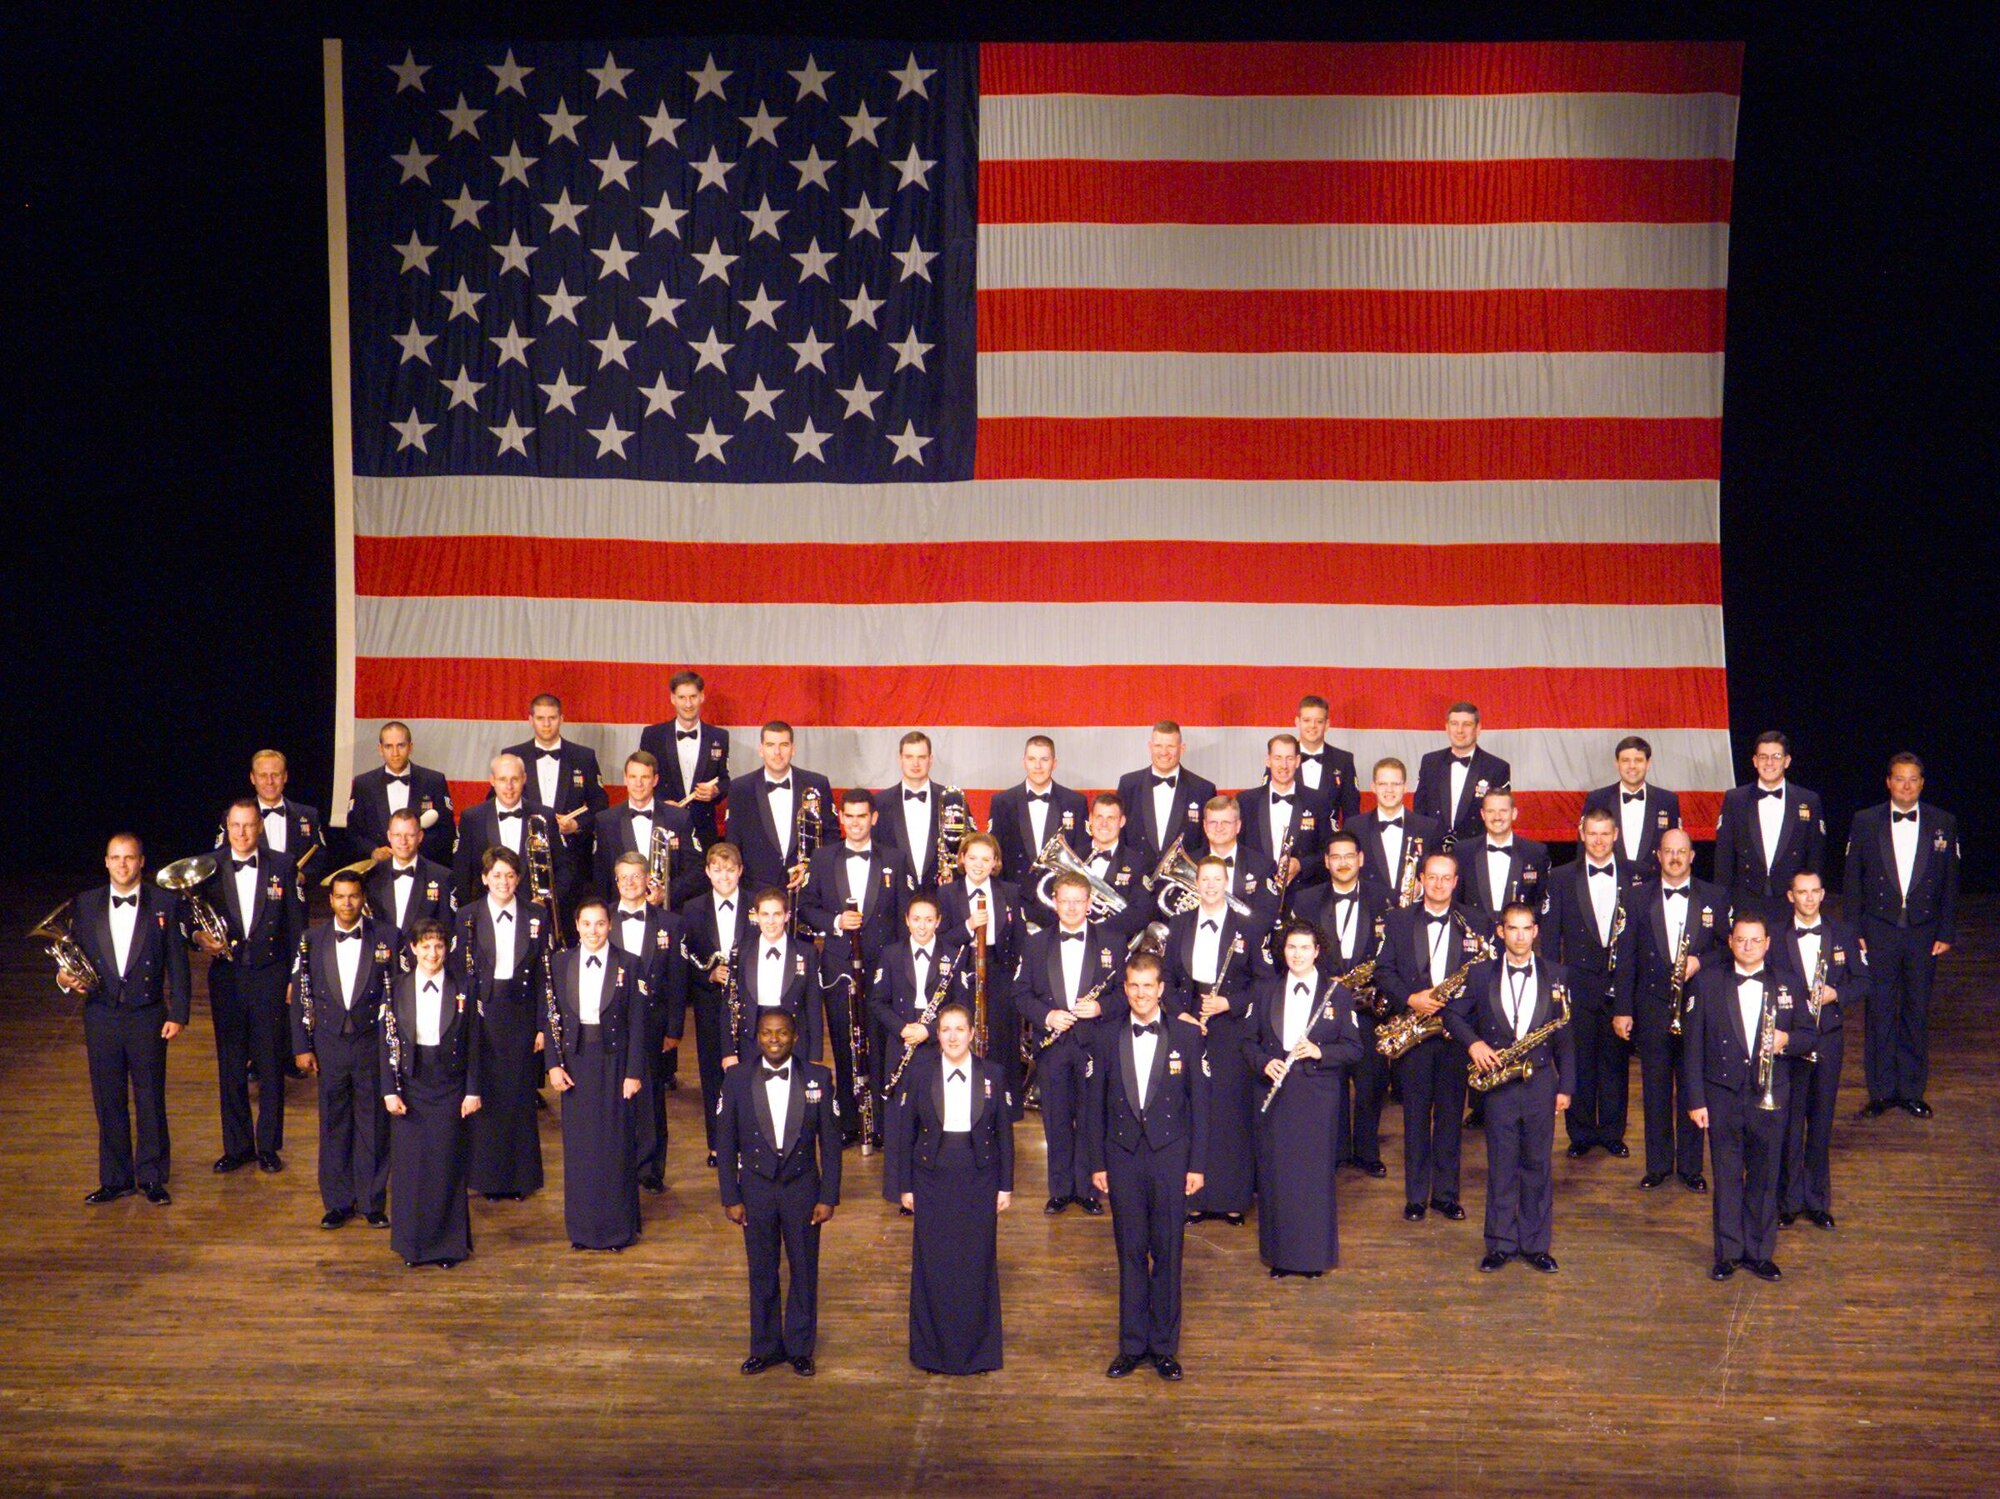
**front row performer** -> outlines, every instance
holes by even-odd
[[[1778,960],[1806,979],[1809,1008],[1816,1013],[1814,1046],[1809,1057],[1787,1059],[1793,1075],[1786,1119],[1784,1156],[1779,1178],[1780,1226],[1789,1226],[1801,1214],[1818,1227],[1831,1231],[1836,1225],[1830,1209],[1830,1138],[1844,1053],[1843,1011],[1865,998],[1872,1005],[1870,962],[1853,923],[1823,916],[1824,883],[1818,874],[1801,870],[1793,875],[1789,896],[1794,910],[1794,922],[1780,935]]]
[[[787,1361],[800,1376],[814,1374],[817,1275],[821,1227],[832,1218],[841,1193],[841,1114],[832,1074],[826,1067],[793,1055],[797,1029],[792,1013],[773,1007],[759,1012],[754,1036],[759,1062],[731,1067],[725,1076],[717,1116],[716,1145],[721,1202],[729,1222],[744,1230],[750,1294],[751,1350],[740,1371],[748,1376]],[[781,1302],[780,1249],[790,1268],[790,1285]]]
[[[546,964],[553,935],[546,907],[518,899],[521,859],[505,846],[487,847],[480,860],[487,896],[459,909],[452,947],[453,971],[473,997],[480,1016],[479,1037],[486,1105],[472,1127],[471,1185],[489,1201],[519,1200],[542,1187],[544,1179],[536,1104],[544,1068],[542,1030],[545,1001]]]
[[[1110,1194],[1120,1275],[1119,1353],[1106,1370],[1107,1378],[1123,1378],[1147,1360],[1163,1380],[1180,1380],[1181,1269],[1187,1200],[1202,1190],[1208,1118],[1208,1075],[1197,1048],[1186,1043],[1163,1017],[1164,977],[1159,959],[1143,952],[1124,965],[1124,997],[1117,1014],[1089,1038],[1083,1153],[1094,1192]]]
[[[611,946],[608,908],[599,897],[585,896],[575,913],[580,946],[553,955],[544,1026],[549,1085],[560,1093],[564,1157],[564,1220],[572,1249],[618,1251],[636,1240],[640,1232],[638,1161],[633,1146],[634,1101],[647,1084],[648,991],[638,959]]]
[[[1727,1280],[1739,1266],[1769,1282],[1781,1278],[1772,1256],[1777,1238],[1777,1191],[1791,1076],[1781,1057],[1810,1053],[1815,1039],[1801,978],[1767,958],[1771,944],[1764,917],[1746,912],[1735,917],[1728,942],[1734,963],[1706,968],[1694,982],[1694,1002],[1685,1020],[1689,1056],[1688,1095],[1690,1118],[1708,1134],[1712,1176],[1715,1256],[1710,1278]]]
[[[467,1197],[471,1144],[468,1120],[479,1111],[482,1070],[479,1011],[465,984],[444,970],[448,942],[442,922],[422,921],[411,933],[415,970],[396,979],[378,1027],[378,1070],[390,1116],[390,1190],[395,1210],[390,1243],[408,1266],[435,1263],[447,1269],[470,1255],[472,1245]]]
[[[95,972],[96,980],[64,972],[57,983],[83,999],[83,1024],[99,1142],[99,1186],[84,1199],[89,1204],[107,1203],[139,1189],[153,1205],[169,1204],[170,1145],[165,1103],[166,1048],[188,1022],[190,1001],[189,964],[175,897],[142,879],[145,852],[137,836],[120,832],[108,841],[104,859],[110,883],[77,896],[70,934]],[[137,1116],[137,1154],[135,1166],[132,1119],[127,1108],[127,1081]]]
[[[909,1310],[909,1357],[917,1367],[943,1374],[974,1374],[1002,1368],[1002,1323],[997,1255],[997,1214],[1011,1206],[1013,1178],[1012,1118],[1000,1064],[971,1055],[973,1016],[963,1000],[947,1001],[936,1014],[937,1051],[920,1053],[900,1087],[893,1118],[903,1137],[889,1158],[897,1170],[899,1203],[914,1215]]]
[[[1532,906],[1514,900],[1500,913],[1504,958],[1480,964],[1446,1010],[1445,1025],[1452,1038],[1467,1048],[1472,1066],[1492,1082],[1485,1114],[1488,1178],[1484,1228],[1486,1252],[1477,1268],[1490,1274],[1517,1257],[1546,1274],[1559,1269],[1551,1253],[1553,1140],[1556,1116],[1568,1108],[1576,1070],[1566,970],[1535,955],[1539,928]]]

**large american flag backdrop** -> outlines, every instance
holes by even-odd
[[[367,767],[380,720],[408,719],[422,759],[477,796],[491,751],[521,736],[529,698],[553,690],[613,778],[681,666],[702,670],[742,771],[765,719],[799,726],[799,761],[843,784],[892,782],[903,730],[931,731],[940,779],[983,791],[1015,782],[1025,735],[1053,732],[1066,783],[1101,788],[1143,762],[1146,726],[1164,716],[1186,725],[1188,763],[1228,787],[1259,777],[1265,738],[1317,691],[1359,763],[1434,747],[1453,699],[1476,700],[1537,835],[1572,836],[1584,789],[1612,778],[1615,740],[1639,731],[1700,832],[1730,781],[1718,529],[1725,272],[1741,53],[1734,45],[913,44],[732,39],[326,46],[340,580],[338,766]]]

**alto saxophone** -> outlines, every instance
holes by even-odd
[[[1682,1015],[1685,1004],[1685,991],[1687,976],[1687,964],[1692,927],[1690,923],[1685,924],[1677,946],[1669,983],[1670,1019],[1670,1034],[1677,1037],[1683,1033]]]
[[[821,797],[817,786],[805,786],[799,795],[795,812],[793,845],[794,867],[787,872],[786,891],[786,910],[795,934],[799,932],[797,917],[799,892],[803,885],[803,874],[795,883],[792,873],[806,869],[821,840]]]
[[[1559,1006],[1559,1014],[1545,1025],[1532,1029],[1523,1037],[1496,1053],[1496,1065],[1483,1073],[1475,1064],[1468,1067],[1468,1086],[1476,1091],[1489,1092],[1508,1081],[1532,1078],[1535,1068],[1529,1057],[1534,1048],[1571,1022],[1571,1010],[1566,986],[1555,985],[1551,991]]]
[[[1358,963],[1345,974],[1336,976],[1339,982],[1348,988],[1355,998],[1357,1005],[1379,1020],[1387,1015],[1388,999],[1377,992],[1374,981],[1379,962],[1379,955]]]

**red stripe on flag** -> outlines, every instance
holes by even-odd
[[[1722,289],[1646,289],[1413,291],[1364,289],[1236,290],[1030,288],[979,290],[978,323],[981,352],[1032,351],[1354,353],[1630,352],[1707,353],[1724,349],[1726,291]]]
[[[362,537],[356,539],[356,594],[385,597],[518,597],[728,603],[764,598],[826,605],[1067,602],[1075,596],[1074,578],[1095,574],[1105,544],[965,542],[884,546],[806,543],[736,544],[496,536]],[[1131,541],[1119,544],[1119,566],[1091,587],[1100,602],[1241,602],[1249,579],[1284,576],[1287,597],[1390,607],[1447,599],[1452,605],[1720,605],[1720,549],[1712,544],[1487,544],[1454,546],[1224,542]]]
[[[1530,43],[984,43],[979,51],[981,94],[1062,93],[1112,95],[1470,95],[1548,93],[1740,94],[1743,48],[1740,43],[1542,42]]]
[[[984,161],[978,169],[981,223],[1292,224],[1711,223],[1729,220],[1733,164],[1726,160],[1537,159],[1488,161],[1190,161],[1032,159]]]
[[[1471,480],[1694,480],[1720,477],[1720,420],[1711,418],[1548,418],[1428,420],[1211,418],[1035,418],[982,418],[978,424],[975,478],[1091,480],[1134,478],[1196,478],[1234,480],[1458,481]]]
[[[1514,730],[1625,727],[1727,729],[1726,676],[1722,668],[1335,669],[1317,665],[1220,667],[1197,670],[1178,665],[822,667],[782,663],[725,665],[460,658],[361,657],[357,662],[355,713],[361,718],[512,720],[537,692],[561,696],[568,717],[579,722],[647,723],[668,715],[668,680],[680,669],[698,670],[714,684],[704,713],[714,721],[859,727],[1050,726],[1151,723],[1165,711],[1183,722],[1205,725],[1265,725],[1289,722],[1302,694],[1327,696],[1335,723],[1370,729],[1434,732],[1452,701],[1478,701],[1486,719]]]

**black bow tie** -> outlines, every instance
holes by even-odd
[[[352,940],[359,941],[363,935],[360,926],[344,931],[336,928],[334,933],[336,942],[342,942]]]
[[[495,913],[494,918],[495,922],[512,922],[514,913],[510,910],[503,910]]]
[[[931,950],[927,948],[913,949],[913,960],[927,964],[931,962],[933,955]]]
[[[1404,819],[1399,816],[1394,818],[1379,819],[1378,824],[1381,829],[1395,828],[1400,830],[1404,825]]]
[[[532,752],[532,756],[536,761],[558,759],[560,755],[560,749],[549,749],[536,747]]]
[[[781,950],[777,947],[770,947],[764,956],[768,960],[777,959],[782,956]]]
[[[1081,931],[1076,932],[1061,932],[1059,935],[1062,941],[1075,941],[1082,942],[1085,938],[1088,932]]]
[[[1306,981],[1299,981],[1294,984],[1293,992],[1294,994],[1310,996],[1311,992],[1311,987]]]
[[[1461,756],[1454,754],[1450,758],[1456,766],[1469,768],[1472,763],[1473,757],[1470,755]]]
[[[1605,866],[1589,866],[1588,871],[1589,876],[1612,876],[1615,872],[1615,866],[1607,865]]]
[[[1052,793],[1045,792],[1039,793],[1029,791],[1026,798],[1029,803],[1049,803],[1052,799]]]
[[[246,869],[255,869],[257,865],[257,858],[254,854],[246,859],[231,859],[233,871],[240,872]]]
[[[1809,927],[1800,926],[1796,928],[1797,934],[1801,937],[1820,935],[1822,928],[1819,924]]]
[[[274,807],[260,807],[260,815],[265,818],[276,816],[283,816],[286,809],[282,803]]]
[[[423,992],[429,994],[435,994],[440,992],[440,987],[437,981],[432,980],[425,983],[423,987]]]
[[[385,783],[401,784],[406,786],[410,784],[411,777],[408,773],[398,774],[385,772]]]
[[[1295,793],[1287,793],[1281,794],[1274,791],[1271,795],[1271,799],[1274,804],[1292,805],[1295,800]]]
[[[1526,976],[1532,972],[1532,965],[1518,965],[1508,964],[1507,969],[1510,976]]]
[[[501,821],[512,819],[522,819],[524,809],[516,808],[512,810],[497,810],[497,819]]]
[[[1442,914],[1433,914],[1426,912],[1426,921],[1431,924],[1448,924],[1452,917],[1449,912]]]
[[[1212,918],[1208,918],[1203,920],[1200,924],[1202,930],[1219,930],[1218,922]]]
[[[113,908],[130,905],[136,907],[138,900],[138,893],[125,896],[112,895],[111,902]]]
[[[642,807],[628,802],[632,816],[652,819],[654,815],[653,805],[649,803]]]
[[[1686,898],[1690,892],[1687,886],[1681,887],[1663,887],[1663,896],[1670,898]]]
[[[1305,760],[1319,761],[1324,755],[1324,750],[1318,751],[1306,751],[1301,748],[1300,753],[1301,758]]]
[[[760,1068],[760,1077],[765,1081],[789,1081],[789,1063],[783,1066],[775,1069],[766,1064]]]
[[[603,966],[601,956],[597,955],[592,955],[586,958],[585,967],[598,968]]]
[[[902,799],[906,802],[926,802],[928,791],[912,791],[905,788],[902,794]]]
[[[696,730],[675,730],[675,736],[676,740],[689,740],[698,739],[700,731]]]
[[[1752,974],[1737,974],[1737,982],[1739,986],[1753,983],[1762,985],[1764,981],[1764,972],[1760,970]]]
[[[1140,1024],[1136,1022],[1132,1025],[1132,1034],[1136,1037],[1146,1035],[1158,1036],[1160,1028],[1158,1021]]]
[[[1757,799],[1782,799],[1785,790],[1781,787],[1775,790],[1768,790],[1760,787],[1757,791]]]
[[[391,873],[392,879],[414,879],[416,872],[416,868],[414,864],[409,867],[392,869]]]
[[[734,902],[730,898],[720,901],[717,907],[718,914],[727,914],[733,911]]]
[[[646,918],[646,909],[643,907],[635,909],[629,909],[621,907],[619,913],[622,919],[628,921],[639,921],[643,922]]]
[[[964,1071],[955,1067],[949,1075],[948,1081],[953,1082],[961,1082],[966,1081],[966,1075]]]
[[[1620,796],[1621,804],[1629,804],[1635,802],[1642,802],[1646,799],[1644,790],[1637,792],[1621,792]]]
[[[1892,809],[1891,816],[1892,823],[1907,821],[1914,822],[1918,820],[1918,813],[1914,810],[1907,812],[1896,811]]]
[[[1333,892],[1331,899],[1333,905],[1338,906],[1343,903],[1352,902],[1358,899],[1358,890],[1343,893],[1339,892]]]
[[[1157,787],[1174,788],[1177,784],[1177,775],[1162,776],[1155,774],[1152,778],[1152,786]]]
[[[764,788],[768,794],[781,790],[790,791],[792,784],[791,780],[788,776],[786,779],[778,781],[766,781]]]

